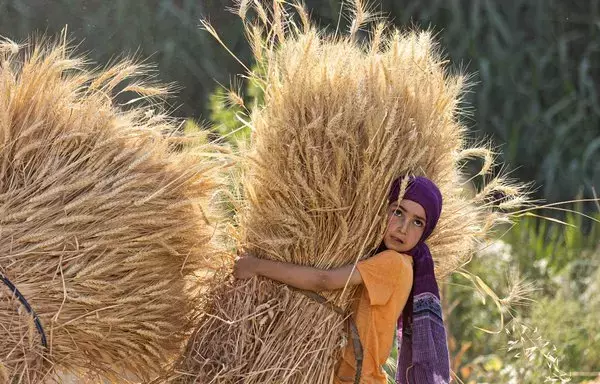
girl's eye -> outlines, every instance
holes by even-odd
[[[393,215],[398,217],[402,216],[402,211],[399,209],[397,209],[393,211]]]
[[[421,220],[415,220],[414,223],[417,227],[421,227],[425,225],[424,224]]]

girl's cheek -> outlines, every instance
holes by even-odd
[[[421,236],[421,232],[418,230],[414,231],[413,231],[411,240],[414,245],[416,245]]]

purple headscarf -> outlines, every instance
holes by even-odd
[[[424,177],[409,177],[408,184],[403,199],[411,200],[421,205],[426,213],[426,223],[423,234],[417,245],[407,253],[413,257],[413,287],[401,316],[398,320],[398,364],[396,378],[397,384],[442,384],[449,383],[450,379],[449,356],[440,300],[439,289],[435,278],[433,258],[425,241],[432,233],[440,216],[442,208],[442,196],[437,186],[430,180]],[[398,200],[402,181],[402,176],[393,183],[389,197],[390,203]]]

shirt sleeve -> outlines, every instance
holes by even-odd
[[[412,285],[412,265],[410,262],[410,257],[393,251],[387,250],[362,261],[357,264],[357,268],[360,274],[368,294],[371,305],[385,305],[388,301],[394,291],[408,282]]]

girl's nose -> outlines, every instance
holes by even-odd
[[[407,233],[409,221],[405,218],[403,217],[399,227],[398,227],[400,232],[403,234],[405,234]]]

